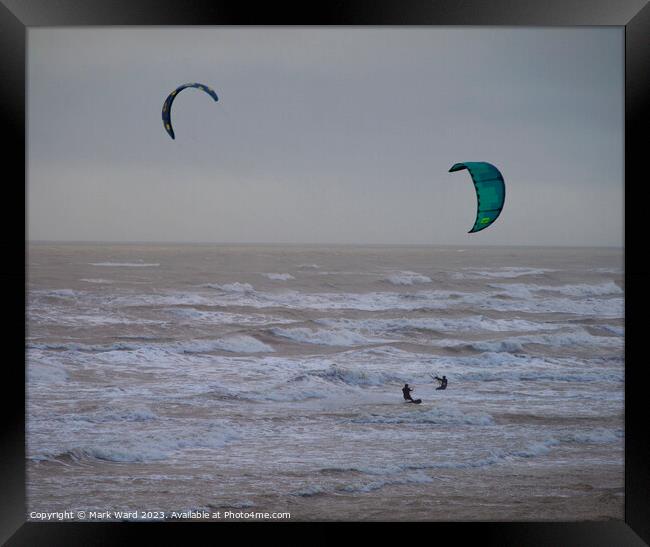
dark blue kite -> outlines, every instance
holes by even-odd
[[[173,130],[170,116],[172,104],[179,92],[187,88],[196,88],[202,90],[211,96],[216,101],[218,101],[218,97],[214,90],[204,84],[196,83],[188,83],[180,86],[170,93],[170,94],[164,101],[162,109],[162,118],[165,129],[172,139],[175,139],[175,135]]]

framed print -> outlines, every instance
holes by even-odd
[[[641,187],[648,81],[650,8],[643,1],[534,3],[383,2],[312,6],[309,11],[225,4],[4,2],[0,8],[5,158],[12,216],[5,215],[8,314],[25,320],[8,321],[1,538],[9,545],[63,545],[129,541],[149,531],[186,535],[190,524],[228,524],[247,535],[264,526],[308,535],[313,524],[334,535],[341,526],[415,523],[438,539],[477,538],[494,545],[642,545],[648,541],[648,454],[640,347],[646,306]]]

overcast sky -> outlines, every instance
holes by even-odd
[[[28,28],[28,235],[30,240],[154,241],[306,243],[377,243],[485,245],[623,245],[624,28],[298,27],[113,28]],[[489,161],[500,169],[506,181],[506,203],[500,218],[485,231],[468,235],[476,214],[476,197],[468,172],[447,173],[452,164],[467,161]],[[176,141],[165,133],[160,115],[163,101],[174,88],[185,82],[201,82],[216,90],[220,102],[193,88],[179,94],[171,112]]]

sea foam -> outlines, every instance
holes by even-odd
[[[394,285],[411,285],[425,283],[429,283],[432,281],[429,277],[415,272],[409,271],[403,271],[393,274],[386,278],[388,282]]]

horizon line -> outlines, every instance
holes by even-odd
[[[605,248],[624,249],[625,245],[545,244],[486,244],[470,243],[464,244],[450,243],[368,243],[356,242],[352,243],[330,242],[263,242],[209,241],[175,241],[153,240],[132,240],[128,241],[106,240],[25,240],[26,244],[66,244],[125,245],[205,245],[228,246],[335,246],[358,247],[394,247],[398,246],[405,247],[550,247],[573,248]]]

